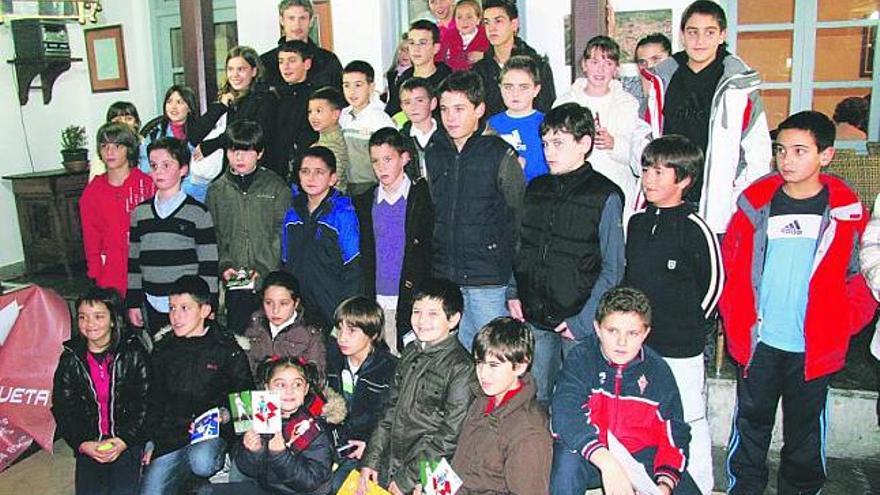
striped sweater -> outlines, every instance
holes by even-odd
[[[218,289],[218,253],[214,224],[209,210],[201,203],[187,195],[183,203],[166,218],[159,218],[152,200],[142,202],[132,213],[131,219],[128,270],[128,291],[126,302],[128,308],[140,308],[145,300],[145,294],[156,296],[167,296],[171,285],[182,275],[199,275],[206,281],[212,293],[216,296]]]

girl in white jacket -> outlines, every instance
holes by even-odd
[[[624,211],[631,210],[637,191],[637,178],[640,170],[632,170],[631,145],[634,131],[638,124],[638,101],[624,89],[621,83],[615,79],[619,64],[620,52],[618,44],[608,36],[596,36],[589,40],[583,53],[582,66],[585,77],[576,79],[569,91],[558,98],[554,106],[570,102],[574,102],[591,110],[596,127],[596,134],[593,150],[589,157],[589,161],[593,168],[607,177],[620,187],[625,197]]]

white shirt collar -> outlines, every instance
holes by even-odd
[[[408,198],[408,194],[411,186],[411,180],[404,174],[403,182],[400,185],[394,192],[386,192],[381,183],[377,188],[377,196],[376,200],[377,204],[383,201],[392,206],[399,200],[402,198]]]
[[[414,125],[411,125],[410,136],[415,137],[418,141],[420,146],[423,148],[427,146],[428,142],[431,137],[436,131],[438,127],[436,121],[432,116],[431,121],[431,127],[429,132],[425,133],[423,132]]]
[[[297,311],[294,311],[293,315],[287,320],[280,325],[275,325],[269,321],[269,325],[271,336],[274,340],[277,336],[284,328],[293,323],[296,319],[298,315]]]

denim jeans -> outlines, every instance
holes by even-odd
[[[601,473],[598,468],[575,451],[570,450],[558,439],[553,441],[553,457],[549,491],[550,495],[583,495],[587,489],[599,488],[602,482]],[[674,495],[700,495],[699,490],[690,475],[686,471],[673,492]],[[648,473],[653,473],[653,458],[655,449],[644,449],[633,456],[643,465]]]
[[[153,459],[144,472],[141,487],[141,495],[162,495],[176,492],[189,474],[202,478],[207,478],[213,475],[223,467],[225,459],[226,443],[222,438],[216,438],[192,445],[188,445]]]
[[[470,353],[474,338],[482,326],[499,316],[508,316],[506,297],[507,285],[499,286],[462,286],[461,289],[464,300],[464,309],[459,326],[458,339]]]
[[[578,342],[562,339],[560,335],[551,329],[544,329],[529,323],[530,329],[533,333],[535,345],[531,373],[534,378],[536,386],[536,398],[542,404],[549,406],[558,373],[561,369],[564,357]]]

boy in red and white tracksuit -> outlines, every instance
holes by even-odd
[[[775,147],[778,172],[754,182],[740,197],[721,247],[727,281],[720,302],[729,352],[738,365],[737,404],[728,453],[728,493],[741,494],[762,493],[768,481],[766,458],[780,395],[784,420],[784,438],[778,480],[779,493],[819,493],[826,478],[824,458],[827,395],[831,376],[844,366],[850,337],[866,326],[877,306],[858,267],[858,243],[867,221],[866,211],[856,195],[842,179],[820,172],[833,158],[834,125],[827,116],[809,110],[791,116],[781,124]]]

